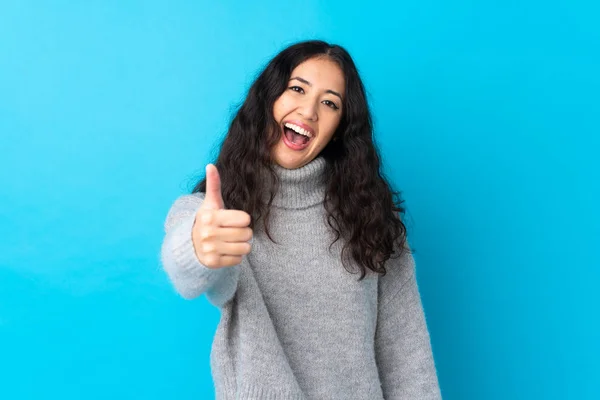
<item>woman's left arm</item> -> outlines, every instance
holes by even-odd
[[[411,251],[407,250],[403,256],[397,259],[391,259],[386,266],[387,274],[380,278],[378,314],[375,342],[376,356],[383,393],[386,400],[410,399],[442,399],[431,346],[430,337],[416,279],[415,263]]]

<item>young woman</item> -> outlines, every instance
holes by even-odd
[[[373,142],[372,124],[365,91],[352,58],[344,48],[315,40],[289,46],[272,59],[254,82],[232,122],[215,164],[206,165],[206,176],[190,193],[175,200],[166,218],[161,262],[177,291],[188,300],[203,295],[222,312],[212,346],[210,361],[217,399],[437,399],[441,397],[426,321],[417,285],[414,260],[406,240],[406,229],[397,212],[405,213],[381,173],[379,157]]]

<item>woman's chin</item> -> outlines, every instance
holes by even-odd
[[[310,155],[309,147],[301,151],[297,151],[289,148],[282,140],[275,148],[272,158],[275,163],[280,166],[287,169],[294,169],[299,168],[305,165],[313,159]]]

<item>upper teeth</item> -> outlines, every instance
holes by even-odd
[[[312,137],[312,134],[308,131],[294,124],[290,123],[285,123],[285,127],[289,128],[302,135],[306,136],[310,138]]]

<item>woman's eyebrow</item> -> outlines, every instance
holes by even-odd
[[[312,86],[312,84],[308,81],[298,76],[290,79],[290,81],[293,80],[297,80],[309,86]],[[343,100],[341,95],[337,92],[329,89],[330,90],[326,90],[326,93],[329,93],[334,95],[340,98],[340,100]]]

